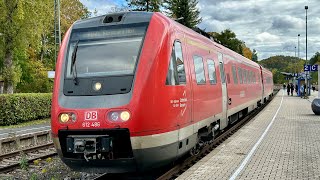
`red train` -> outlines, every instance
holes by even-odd
[[[223,129],[268,100],[273,94],[272,73],[259,65],[224,47],[159,13],[133,12],[111,14],[75,22],[65,36],[58,56],[52,102],[51,121],[54,143],[60,157],[67,165],[76,170],[94,172],[124,172],[137,171],[155,168],[173,162],[179,157],[187,153],[197,153],[203,142],[212,140],[217,132]]]

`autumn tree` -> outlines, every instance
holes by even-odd
[[[6,93],[12,94],[16,85],[19,81],[21,74],[21,70],[16,59],[18,52],[23,55],[25,53],[20,50],[25,48],[29,43],[27,42],[25,36],[31,39],[30,43],[33,43],[37,33],[37,21],[35,17],[37,17],[37,2],[32,2],[24,0],[4,0],[0,2],[0,31],[3,35],[4,41],[3,55],[4,53],[3,68],[2,73],[5,84],[5,89],[4,89]]]
[[[180,23],[190,28],[193,28],[203,20],[201,19],[203,18],[199,17],[200,13],[199,9],[195,6],[198,4],[198,0],[164,0],[164,7],[169,11],[167,12],[170,17],[173,18],[177,19]]]
[[[248,48],[243,42],[242,48],[243,56],[251,60],[252,60],[253,53],[252,52],[250,49],[251,48]]]
[[[24,93],[26,89],[22,85],[29,85],[29,91],[39,91],[33,88],[46,84],[41,80],[49,81],[46,77],[46,71],[54,67],[48,68],[48,64],[45,59],[54,63],[53,48],[54,43],[53,30],[53,0],[2,0],[0,3],[0,64],[0,75],[5,82],[5,93],[13,93],[15,87],[18,83],[19,93],[22,88]],[[89,12],[85,6],[78,0],[61,0],[61,12],[62,34],[71,26],[71,24],[75,21],[89,16]],[[34,70],[35,69],[40,72],[35,73]],[[29,77],[35,77],[33,79]]]
[[[158,12],[160,11],[160,7],[162,2],[162,0],[126,0],[130,9],[134,11],[145,11]]]

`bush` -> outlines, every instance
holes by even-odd
[[[0,95],[0,125],[11,125],[38,119],[46,118],[50,116],[51,102],[52,93],[25,93],[23,94],[8,94]]]

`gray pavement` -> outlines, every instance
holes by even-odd
[[[15,128],[1,128],[0,131],[0,139],[5,138],[9,136],[25,134],[30,133],[41,131],[47,130],[51,129],[50,123],[44,123],[42,124],[32,125],[23,127]]]
[[[320,121],[320,117],[313,114],[310,101],[317,96],[317,92],[313,92],[309,99],[304,99],[293,96],[288,96],[281,90],[270,104],[255,118],[222,144],[176,179],[195,179],[199,180],[206,179],[279,179],[320,179]]]

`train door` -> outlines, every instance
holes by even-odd
[[[262,90],[261,100],[261,103],[264,103],[263,99],[264,99],[265,90],[264,83],[263,71],[261,65],[260,67],[260,71],[261,83],[260,81]]]
[[[223,54],[219,52],[218,51],[218,56],[219,66],[220,74],[222,95],[222,116],[220,120],[220,128],[222,129],[226,127],[227,125],[227,95],[228,97],[227,91],[227,87],[225,73],[223,57]]]
[[[180,111],[178,119],[178,138],[179,140],[177,152],[178,156],[184,153],[190,149],[195,145],[196,139],[189,138],[193,135],[193,126],[189,126],[192,124],[192,116],[191,111],[192,107],[192,97],[190,71],[187,59],[187,48],[183,42],[183,34],[176,33],[176,39],[174,43],[174,48],[176,61],[177,71],[179,81],[183,81],[183,91],[180,92],[177,98],[178,103],[177,104],[179,111]]]

